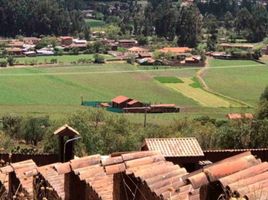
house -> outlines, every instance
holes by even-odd
[[[152,56],[152,53],[148,52],[140,52],[142,53],[138,53],[138,57],[139,59],[146,58],[152,58],[153,54]]]
[[[61,45],[64,46],[68,46],[72,44],[73,42],[73,37],[67,36],[61,36],[60,39]]]
[[[250,113],[241,114],[239,113],[230,113],[225,116],[230,120],[238,120],[247,119],[252,120],[254,117],[254,115]]]
[[[223,44],[219,44],[219,48],[220,47],[225,51],[229,49],[236,49],[247,50],[245,51],[249,50],[252,50],[254,46],[255,45],[250,44],[236,43],[221,43]]]
[[[139,47],[132,47],[128,49],[127,52],[127,53],[137,55],[141,53],[148,53],[149,51],[150,50],[145,48]]]
[[[183,63],[190,64],[196,64],[200,62],[201,60],[201,56],[193,56],[189,57],[186,57],[184,61],[183,62]]]
[[[204,160],[204,154],[202,149],[196,138],[192,137],[189,137],[185,138],[147,138],[145,139],[141,148],[142,151],[155,151],[159,152],[164,156],[166,160],[187,168],[191,168],[191,170],[194,170],[196,165],[200,160]]]
[[[128,97],[124,96],[118,96],[113,99],[112,100],[112,107],[115,108],[119,108],[121,109],[127,107],[128,104],[127,103],[133,100]]]
[[[150,112],[153,113],[163,113],[176,112],[180,112],[180,108],[178,107],[174,104],[154,104],[156,105],[151,105],[150,108]]]
[[[139,100],[132,99],[134,100],[132,100],[127,103],[127,107],[143,107],[143,103],[138,101]]]
[[[187,47],[167,47],[163,48],[158,50],[158,51],[166,54],[169,53],[173,54],[173,55],[177,56],[188,53],[191,53],[192,49]]]
[[[126,48],[130,48],[136,46],[138,43],[138,41],[133,39],[123,39],[118,41],[118,46],[121,47]]]
[[[6,53],[10,55],[14,55],[18,56],[23,55],[23,49],[15,47],[11,47],[9,48],[5,48],[5,51],[8,52]]]
[[[41,39],[36,37],[25,37],[22,39],[25,44],[32,45],[37,45]]]
[[[23,48],[24,42],[16,40],[13,40],[8,43],[8,47],[15,48]]]

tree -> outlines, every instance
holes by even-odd
[[[249,38],[252,33],[251,32],[251,27],[253,23],[253,18],[251,14],[248,10],[247,8],[242,8],[237,14],[237,16],[235,20],[235,24],[236,32],[240,35],[246,38]]]
[[[232,29],[234,25],[234,18],[231,12],[228,11],[224,16],[224,27],[228,30]]]
[[[49,118],[47,117],[29,117],[24,120],[22,128],[22,136],[25,140],[26,142],[36,146],[42,139],[46,131],[48,126],[50,125],[49,122]]]
[[[8,56],[7,61],[7,62],[9,65],[10,66],[14,66],[16,60],[15,59],[13,56]]]
[[[94,57],[94,62],[100,64],[101,64],[105,63],[105,59],[103,55],[97,54],[95,54]]]
[[[259,104],[257,112],[257,118],[262,120],[264,119],[268,119],[268,87],[266,87],[264,91],[261,95]]]
[[[207,49],[210,51],[215,51],[216,49],[217,40],[218,28],[217,20],[215,16],[211,14],[207,15],[204,21],[206,21],[205,25],[207,29],[208,38],[207,41]]]
[[[196,6],[192,5],[190,6],[182,6],[180,9],[178,19],[176,32],[178,39],[178,45],[182,46],[195,47],[196,47],[201,38],[202,20],[202,18],[198,8]]]

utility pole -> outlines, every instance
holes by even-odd
[[[145,107],[144,118],[144,128],[146,128],[147,122],[147,106]]]

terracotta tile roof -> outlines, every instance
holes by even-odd
[[[230,119],[253,119],[254,117],[254,115],[250,113],[241,114],[239,113],[229,113],[228,115],[227,113],[227,118]]]
[[[203,152],[196,138],[188,137],[190,138],[153,138],[145,139],[144,145],[143,146],[147,148],[150,151],[159,151],[163,155],[166,157],[187,157],[200,156],[204,156]]]
[[[64,175],[62,174],[58,174],[53,168],[53,166],[56,164],[53,164],[44,166],[38,168],[38,171],[49,184],[56,192],[58,196],[62,199],[65,199],[64,184]]]
[[[176,107],[176,104],[152,104],[154,105],[149,106],[153,108],[156,107],[161,108],[159,107],[163,108],[167,108],[166,107],[170,108],[173,107],[171,108]]]
[[[25,161],[19,162],[10,164],[10,165],[13,169],[15,174],[21,185],[22,189],[26,191],[28,193],[27,196],[31,198],[33,198],[33,171],[37,170],[37,167],[33,160],[27,160]]]
[[[113,103],[115,103],[119,104],[132,100],[128,97],[124,96],[118,96],[113,99],[112,100]]]
[[[127,103],[128,105],[132,105],[136,103],[139,103],[139,101],[134,99],[132,100]]]
[[[193,49],[186,47],[166,47],[161,49],[158,51],[165,53],[175,53],[173,54],[187,53],[191,51]]]
[[[149,50],[145,48],[137,47],[133,47],[131,48],[130,48],[126,51],[133,52],[138,52],[136,53],[143,52],[148,52]]]

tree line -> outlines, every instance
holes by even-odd
[[[17,35],[33,36],[48,35],[65,35],[69,34],[78,33],[82,31],[87,28],[84,21],[83,17],[80,11],[78,9],[81,7],[76,3],[79,1],[75,1],[43,0],[0,0],[0,36],[13,37]]]

